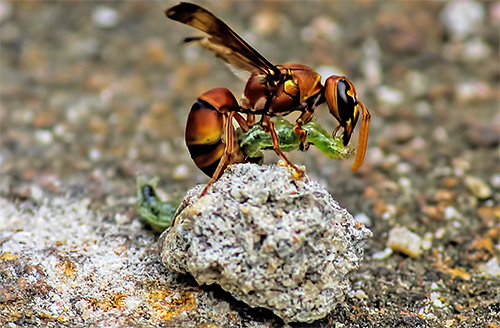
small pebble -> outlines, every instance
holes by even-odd
[[[185,179],[189,177],[190,176],[190,172],[187,166],[188,165],[181,164],[183,165],[179,165],[174,168],[174,172],[172,174],[172,178],[177,181],[180,181]]]
[[[500,141],[499,137],[500,131],[500,115],[495,118],[487,122],[478,121],[470,118],[466,119],[462,123],[466,130],[466,136],[467,140],[471,145],[475,147],[488,148],[493,148],[498,145]]]
[[[435,238],[439,239],[443,238],[446,232],[446,229],[443,227],[439,228],[438,228],[434,234]]]
[[[490,187],[481,179],[477,177],[468,175],[465,179],[465,184],[467,188],[476,198],[481,199],[486,199],[491,197],[492,195],[492,191]]]
[[[429,86],[428,79],[423,73],[416,71],[410,71],[407,75],[406,79],[409,89],[411,95],[415,97],[421,97],[427,94]]]
[[[388,220],[396,215],[397,211],[397,209],[395,205],[391,204],[386,204],[386,209],[382,214],[382,219],[387,220]]]
[[[494,256],[483,266],[481,267],[481,271],[487,275],[493,277],[499,277],[500,275],[500,266],[497,258]]]
[[[401,175],[405,175],[411,173],[412,169],[412,167],[410,164],[403,162],[402,163],[398,163],[396,168],[396,172]],[[400,178],[398,182],[401,186],[406,188],[406,187],[410,188],[412,185],[411,181],[407,178]]]
[[[42,189],[38,186],[34,185],[30,187],[30,197],[37,202],[41,202],[43,201],[44,193]]]
[[[431,292],[430,294],[430,298],[433,303],[433,305],[434,307],[441,308],[445,306],[445,304],[440,300],[441,296],[439,292]]]
[[[114,220],[117,225],[124,225],[129,223],[130,221],[130,219],[125,215],[118,213],[114,216]]]
[[[449,139],[449,137],[447,131],[442,127],[436,127],[433,131],[433,138],[437,141],[441,143],[444,143],[448,141]]]
[[[359,289],[355,291],[354,296],[359,299],[367,299],[368,297],[367,295],[363,290]]]
[[[400,143],[404,143],[410,140],[414,137],[415,133],[415,124],[408,122],[401,122],[396,124],[391,128],[390,132],[391,134],[390,139],[396,142]]]
[[[429,232],[425,234],[422,241],[422,249],[425,250],[430,250],[432,247],[432,241],[433,237],[432,233],[429,233]]]
[[[53,135],[52,135],[51,131],[45,130],[37,130],[35,133],[35,139],[39,142],[44,145],[48,145],[52,143],[53,139]]]
[[[415,112],[419,117],[426,118],[431,118],[433,114],[433,107],[431,107],[430,103],[426,101],[417,101],[414,107],[415,108]]]
[[[468,80],[464,80],[459,83],[456,87],[455,92],[456,98],[463,104],[467,104],[472,103],[479,100],[484,100],[489,98],[492,92],[490,86],[482,81]]]
[[[384,85],[383,85],[378,88],[377,93],[377,98],[379,102],[385,105],[389,105],[394,106],[399,105],[404,101],[404,97],[402,92],[396,88],[392,88],[388,86]]]
[[[454,207],[450,206],[449,206],[445,208],[444,213],[444,218],[447,220],[461,219],[462,217],[462,216]]]
[[[383,250],[375,253],[372,256],[372,258],[375,260],[382,260],[388,258],[391,254],[392,256],[393,250],[389,247],[388,247]]]
[[[251,26],[256,33],[260,36],[267,36],[278,33],[280,28],[282,28],[282,23],[288,19],[281,14],[273,10],[269,9],[270,10],[264,10],[259,12],[253,17]]]
[[[489,45],[482,40],[483,39],[475,38],[465,43],[463,51],[463,54],[465,58],[471,61],[479,61],[487,59],[491,54],[492,51]]]
[[[117,11],[109,7],[105,6],[98,6],[94,11],[92,17],[94,23],[98,28],[108,29],[116,27],[119,21],[119,15]]]
[[[375,29],[378,38],[381,42],[381,46],[384,48],[384,52],[391,52],[397,54],[405,54],[416,53],[422,50],[425,46],[426,41],[433,38],[432,32],[429,28],[425,28],[430,24],[425,24],[426,19],[426,15],[420,15],[418,20],[414,18],[397,11],[381,11],[376,20],[377,27]]]
[[[93,148],[89,150],[88,155],[89,159],[93,161],[96,161],[100,159],[101,158],[101,154],[100,150],[96,148]]]
[[[490,181],[493,187],[498,188],[500,188],[500,174],[498,173],[497,173],[492,176]]]
[[[444,9],[441,14],[441,20],[444,27],[447,30],[454,36],[461,39],[476,32],[483,20],[485,15],[483,5],[475,1],[466,1],[458,1],[450,2]]]
[[[395,227],[390,230],[387,245],[389,247],[394,251],[397,251],[414,258],[418,257],[422,251],[422,238],[416,234],[404,227]]]

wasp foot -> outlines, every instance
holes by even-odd
[[[281,159],[277,162],[278,167],[279,166],[286,167],[292,174],[295,179],[300,180],[305,179],[303,180],[308,181],[308,179],[306,175],[305,174],[306,170],[305,166],[300,165],[298,166],[291,164],[287,163],[285,160]]]

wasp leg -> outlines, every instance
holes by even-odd
[[[334,130],[332,133],[332,137],[335,137],[338,131],[341,127],[341,125],[338,125]]]
[[[307,149],[305,145],[307,136],[307,131],[301,127],[301,126],[310,122],[313,116],[313,112],[307,109],[300,116],[297,120],[293,129],[295,133],[299,138],[300,143],[299,146],[299,150],[303,151]]]
[[[304,176],[306,170],[299,168],[290,161],[281,150],[279,144],[279,140],[276,132],[274,126],[274,122],[271,121],[269,115],[263,115],[262,122],[263,127],[265,132],[270,134],[272,143],[273,144],[273,148],[277,155],[281,157],[285,162],[287,167],[292,169],[296,172],[294,173],[295,178],[300,179]]]
[[[253,114],[249,113],[248,115],[247,113],[247,118],[246,122],[249,127],[251,127],[256,124],[255,119],[255,114]]]
[[[234,127],[232,121],[235,116],[236,112],[231,112],[224,116],[224,125],[225,147],[224,154],[223,154],[215,171],[210,180],[201,192],[200,197],[206,194],[209,187],[217,180],[218,180],[223,173],[226,167],[233,162],[238,162],[231,158],[235,153],[236,151],[235,143],[236,139],[236,135]]]
[[[233,112],[234,114],[234,118],[237,122],[240,127],[243,131],[244,132],[248,132],[253,125],[254,125],[254,120],[252,124],[248,121],[248,117],[245,121],[245,118],[238,113],[237,112]],[[252,115],[254,119],[254,115],[252,113]]]

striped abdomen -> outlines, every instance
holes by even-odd
[[[210,104],[203,100],[199,99],[192,107],[187,120],[185,135],[186,144],[193,160],[198,168],[199,168],[207,175],[211,177],[215,171],[225,150],[225,143],[222,137],[225,118],[223,114],[219,112]]]

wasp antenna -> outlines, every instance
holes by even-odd
[[[202,36],[198,37],[186,37],[183,41],[183,43],[197,42],[202,40],[206,37],[201,37]]]
[[[184,2],[180,2],[179,4],[165,10],[165,15],[170,18],[174,20],[179,20],[179,18],[187,13],[191,13],[195,12],[201,8],[197,5],[190,3]]]
[[[356,156],[355,161],[351,170],[354,172],[362,166],[366,154],[367,146],[369,131],[369,125],[371,116],[367,108],[360,102],[358,102],[358,107],[359,105],[362,111],[363,118],[360,129],[358,144],[358,148],[356,152]]]

